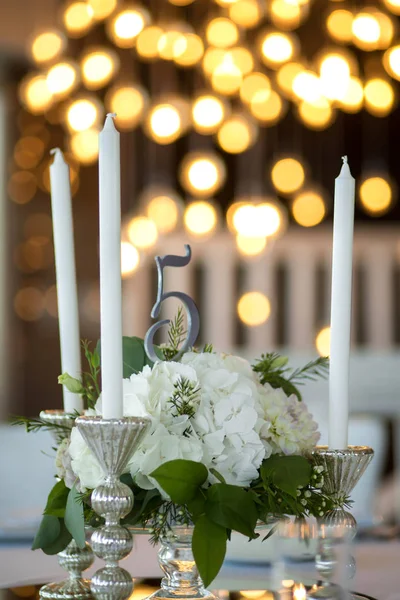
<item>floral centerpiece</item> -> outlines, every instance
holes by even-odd
[[[333,507],[332,500],[321,492],[324,474],[321,467],[314,467],[306,455],[319,440],[318,428],[301,397],[299,384],[327,373],[328,359],[319,358],[300,369],[290,370],[287,358],[274,353],[265,354],[252,364],[240,357],[214,352],[210,345],[184,353],[179,362],[173,360],[185,336],[183,315],[180,310],[169,328],[168,343],[157,349],[161,360],[153,364],[146,355],[143,340],[135,337],[123,339],[124,359],[124,416],[150,416],[151,424],[149,432],[130,460],[122,480],[133,489],[135,504],[123,524],[148,529],[153,542],[173,536],[175,526],[193,527],[192,550],[203,584],[208,585],[220,571],[231,532],[236,531],[253,540],[259,536],[257,525],[268,520],[271,515],[322,516]],[[57,448],[56,457],[57,482],[50,493],[41,525],[32,546],[50,554],[58,553],[74,538],[78,544],[84,544],[84,525],[98,526],[101,519],[91,510],[90,492],[103,481],[104,474],[77,428],[73,427],[70,436],[64,438]],[[102,400],[99,386],[100,366],[100,345],[92,351],[86,343],[84,347],[89,368],[80,381],[64,373],[58,380],[71,391],[82,395],[87,405],[86,414],[102,414]],[[26,421],[28,429],[52,426],[39,420]]]

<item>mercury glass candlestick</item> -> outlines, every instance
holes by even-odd
[[[82,578],[82,572],[88,569],[94,563],[94,555],[90,546],[87,542],[82,550],[73,539],[64,550],[58,554],[58,559],[60,566],[68,572],[69,577],[61,582],[51,583],[44,586],[40,589],[40,597],[45,600],[91,600],[90,580]],[[58,425],[59,427],[52,430],[52,434],[57,444],[60,444],[64,439],[68,438],[75,421],[73,416],[60,410],[46,410],[40,412],[40,418],[44,421],[52,425]]]
[[[105,566],[97,571],[92,578],[91,591],[96,600],[123,600],[129,597],[133,589],[133,581],[131,575],[118,565],[119,561],[129,555],[133,545],[132,536],[129,530],[120,524],[120,519],[128,515],[133,506],[133,494],[130,488],[120,481],[120,476],[143,438],[150,424],[150,419],[142,417],[129,417],[110,419],[89,416],[77,418],[76,424],[83,437],[104,471],[105,481],[93,491],[91,498],[92,506],[96,513],[105,520],[105,524],[94,531],[91,538],[94,554],[105,561]]]
[[[324,482],[322,491],[334,501],[334,508],[326,514],[320,522],[320,530],[318,548],[316,558],[316,568],[323,583],[317,589],[310,592],[307,597],[315,599],[342,598],[344,590],[331,582],[337,566],[335,547],[335,541],[343,540],[349,543],[355,537],[357,529],[356,521],[351,513],[342,508],[343,502],[348,498],[372,459],[374,452],[369,446],[351,446],[342,450],[336,450],[330,449],[326,446],[318,446],[309,454],[315,466],[322,466],[324,470]],[[353,577],[355,570],[355,562],[353,558],[349,557],[348,567],[349,575]]]

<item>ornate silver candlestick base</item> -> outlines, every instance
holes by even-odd
[[[73,539],[64,550],[58,554],[58,559],[60,566],[68,572],[69,577],[61,582],[53,583],[43,586],[40,590],[40,597],[46,600],[68,600],[74,598],[78,600],[89,600],[91,597],[90,584],[90,580],[82,578],[82,572],[89,568],[94,562],[94,555],[91,548],[87,542],[83,549],[79,548]],[[40,417],[43,421],[60,426],[58,430],[53,430],[52,434],[57,444],[61,443],[63,439],[68,438],[75,421],[71,415],[60,410],[46,410],[40,412]]]
[[[76,424],[83,437],[102,467],[106,477],[105,482],[94,490],[91,498],[92,506],[96,513],[105,519],[105,525],[94,531],[91,541],[94,553],[106,563],[92,578],[91,591],[97,600],[123,600],[129,597],[133,589],[133,580],[129,573],[118,565],[118,561],[128,556],[132,549],[133,542],[131,533],[119,521],[130,512],[133,506],[133,495],[131,489],[120,481],[119,478],[150,424],[150,419],[138,417],[127,417],[119,419],[104,419],[100,417],[81,417],[76,420]]]
[[[351,446],[343,450],[332,450],[325,446],[318,446],[310,454],[314,464],[324,468],[324,483],[322,490],[338,505],[323,517],[320,523],[320,531],[318,549],[316,557],[316,568],[323,582],[318,589],[309,593],[308,598],[343,598],[343,590],[337,585],[331,583],[337,564],[334,546],[335,542],[341,539],[350,542],[356,534],[357,529],[356,522],[351,513],[341,508],[344,500],[348,498],[372,459],[374,452],[369,446]],[[355,560],[350,556],[346,569],[351,577],[355,575]]]

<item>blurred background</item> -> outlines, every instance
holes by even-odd
[[[125,334],[143,336],[151,323],[150,312],[156,293],[155,254],[183,254],[183,243],[191,243],[194,257],[186,269],[169,269],[165,289],[186,291],[197,301],[201,316],[200,343],[212,342],[215,348],[256,358],[264,351],[278,350],[289,355],[295,363],[328,353],[334,181],[345,153],[356,181],[356,205],[351,383],[353,443],[367,443],[379,450],[374,478],[391,473],[400,454],[399,416],[400,270],[398,137],[400,114],[397,104],[400,75],[400,0],[150,0],[143,2],[115,0],[0,0],[0,159],[1,179],[0,232],[0,420],[12,414],[37,415],[41,409],[62,407],[62,394],[57,382],[60,362],[49,184],[49,150],[57,145],[64,150],[71,168],[77,268],[82,338],[97,341],[99,331],[97,137],[107,111],[116,111],[121,137],[123,235],[121,243]],[[327,384],[322,382],[308,388],[305,396],[326,434]]]

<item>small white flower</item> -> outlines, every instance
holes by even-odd
[[[312,494],[311,493],[309,490],[306,490],[304,493],[305,498],[310,498]]]
[[[307,501],[305,499],[301,499],[300,502],[303,506],[307,506]]]

